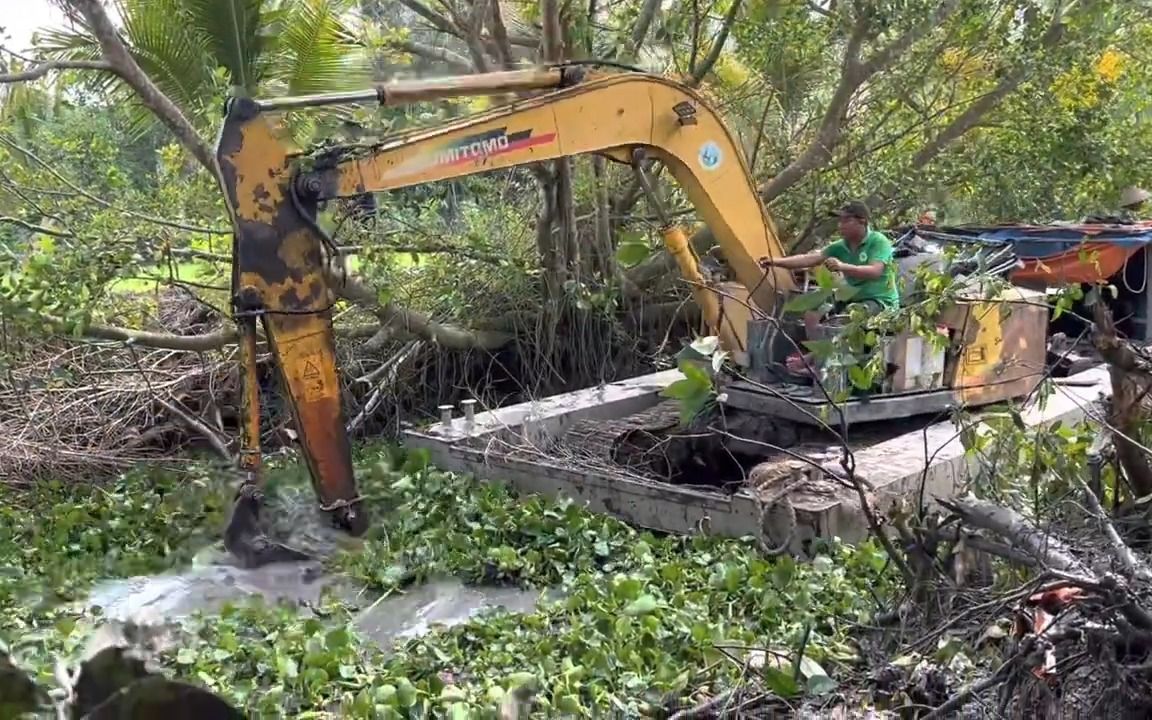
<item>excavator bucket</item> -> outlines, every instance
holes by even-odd
[[[264,494],[256,484],[245,481],[241,485],[224,534],[224,544],[226,551],[236,559],[241,567],[250,569],[277,562],[290,562],[305,561],[313,559],[310,555],[268,537],[260,522],[260,513],[264,503]]]

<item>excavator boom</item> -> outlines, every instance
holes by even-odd
[[[562,66],[384,85],[366,92],[259,101],[239,98],[230,100],[216,150],[221,179],[233,223],[233,309],[241,332],[246,404],[240,463],[245,479],[229,533],[235,553],[250,565],[268,561],[251,553],[241,538],[251,536],[260,495],[260,431],[256,369],[257,325],[261,323],[292,407],[300,444],[322,507],[353,535],[363,532],[368,522],[359,502],[342,407],[331,317],[334,296],[326,266],[326,236],[316,222],[316,208],[321,201],[393,189],[592,152],[632,165],[642,156],[657,158],[669,169],[717,240],[737,278],[751,291],[753,301],[765,310],[775,307],[777,292],[794,289],[791,275],[780,269],[766,278],[757,259],[784,255],[775,228],[761,202],[741,150],[715,110],[695,91],[671,80],[638,72],[586,76],[579,66]],[[299,156],[282,141],[269,114],[281,110],[369,100],[397,104],[471,95],[493,95],[549,91],[437,127],[400,134],[369,145],[348,145]],[[666,226],[665,238],[682,271],[692,280],[699,280],[695,256],[681,231]],[[694,291],[710,327],[717,325],[716,303],[696,281]]]
[[[767,284],[758,258],[784,255],[774,225],[763,206],[740,147],[719,116],[694,90],[665,78],[639,73],[603,75],[548,94],[523,100],[432,129],[409,132],[370,146],[332,150],[314,158],[313,169],[301,175],[301,191],[317,201],[400,188],[549,160],[594,153],[631,165],[636,148],[662,162],[676,179],[703,220],[712,231],[739,280],[749,288],[760,286],[755,298],[759,307],[772,308],[776,288],[792,289],[792,276],[784,270]]]

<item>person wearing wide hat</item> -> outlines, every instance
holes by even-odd
[[[1142,188],[1135,186],[1128,186],[1120,194],[1121,216],[1125,219],[1131,221],[1138,221],[1140,215],[1145,208],[1148,200],[1152,197],[1152,193]]]

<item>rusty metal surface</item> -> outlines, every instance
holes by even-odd
[[[323,239],[312,218],[301,213],[309,211],[293,193],[288,147],[277,137],[272,126],[251,100],[238,99],[231,104],[216,147],[222,183],[233,224],[233,309],[239,322],[260,318],[292,408],[300,440],[318,498],[348,530],[357,535],[367,529],[367,519],[360,507],[340,395],[331,315],[333,296],[325,276]],[[246,434],[258,427],[258,409],[248,393]],[[246,385],[253,384],[251,372],[245,374]],[[246,466],[256,466],[251,457]]]

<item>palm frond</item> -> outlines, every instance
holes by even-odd
[[[33,135],[35,124],[42,118],[51,115],[54,107],[54,93],[41,82],[26,82],[6,85],[0,85],[0,123],[10,123],[19,127],[25,138]],[[0,70],[20,70],[22,64],[17,61],[12,63],[12,67],[6,67],[0,62]]]
[[[188,15],[190,27],[200,34],[206,50],[218,65],[226,68],[232,86],[243,88],[247,94],[254,94],[261,79],[259,58],[264,48],[266,37],[262,31],[263,15],[270,4],[264,0],[182,0]]]
[[[102,58],[100,44],[82,25],[79,29],[73,30],[50,28],[37,31],[35,38],[36,53],[44,60],[73,60],[98,61]],[[106,92],[110,92],[119,79],[111,73],[102,73],[91,76],[98,88]]]
[[[371,55],[344,20],[357,4],[352,0],[115,0],[122,22],[120,33],[132,56],[154,83],[194,121],[207,119],[204,110],[224,89],[224,79],[247,92],[307,93],[361,87],[372,79]],[[77,22],[75,30],[46,30],[38,47],[46,59],[99,59],[101,47],[81,20]],[[134,137],[150,128],[156,120],[136,102],[131,103],[140,110],[133,115],[130,131]],[[107,76],[105,89],[118,99],[131,100],[131,91],[114,76]]]
[[[205,90],[211,86],[212,61],[197,30],[190,25],[183,0],[130,0],[124,22],[124,29],[131,49],[141,67],[163,91],[184,109],[191,109],[203,99]]]
[[[182,0],[127,0],[123,19],[125,36],[131,52],[141,68],[163,92],[185,112],[193,116],[197,115],[214,89],[213,71],[215,65],[205,48],[200,36],[189,23]],[[135,121],[134,130],[143,129]]]
[[[37,52],[47,58],[52,59],[96,60],[100,58],[100,47],[98,41],[84,28],[77,30],[69,30],[58,28],[48,28],[36,31],[35,46]]]
[[[279,37],[277,57],[278,74],[289,94],[303,94],[360,87],[371,80],[371,64],[368,52],[340,18],[350,9],[348,3],[337,0],[301,0],[288,8]]]
[[[133,57],[150,79],[186,113],[196,115],[213,86],[210,63],[199,37],[189,27],[181,0],[122,0],[117,7],[122,20],[121,37]],[[101,58],[101,48],[84,21],[78,20],[74,30],[53,29],[43,31],[38,38],[37,49],[45,59],[74,59],[95,60]],[[100,79],[102,89],[112,94],[114,101],[127,101],[134,98],[133,92],[114,75],[106,74]],[[139,137],[155,122],[155,118],[146,110],[136,105],[140,110],[132,114],[129,129],[133,137]]]

